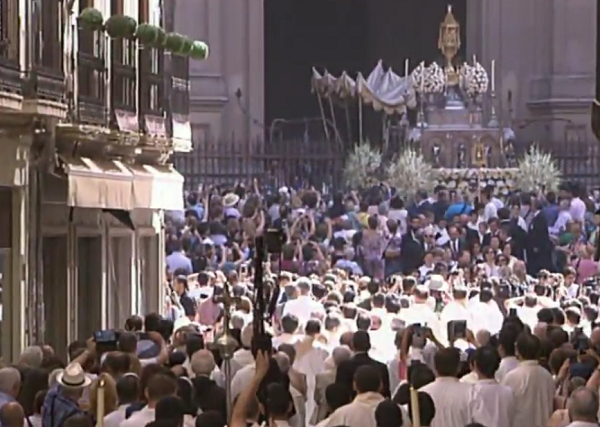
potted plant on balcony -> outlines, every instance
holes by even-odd
[[[186,56],[191,54],[194,41],[187,37],[177,33],[170,33],[166,35],[165,45],[166,49],[175,54]]]
[[[136,20],[131,17],[124,15],[113,15],[106,21],[105,26],[106,31],[111,38],[116,39],[129,39],[133,38],[136,32],[137,24]]]
[[[143,23],[138,26],[136,30],[135,35],[138,40],[142,45],[151,47],[156,48],[160,48],[164,46],[166,39],[166,35],[165,31],[161,28],[157,26],[147,23]]]
[[[79,21],[83,29],[84,28],[93,31],[98,31],[103,29],[104,25],[104,19],[102,14],[99,10],[92,7],[87,7],[80,13],[79,17]]]
[[[202,60],[206,59],[209,55],[209,49],[208,45],[204,42],[200,41],[194,41],[192,45],[192,48],[190,52],[190,57],[195,60]]]

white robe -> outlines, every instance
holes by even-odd
[[[511,389],[507,386],[499,384],[496,380],[483,379],[485,380],[479,380],[474,384],[470,401],[471,405],[470,411],[473,422],[477,422],[488,427],[515,427],[514,420],[516,406],[515,397]]]
[[[435,415],[430,427],[465,427],[471,420],[469,401],[471,393],[472,385],[467,383],[461,382],[456,378],[444,377],[438,377],[435,381],[423,387],[419,390],[428,393],[434,402],[435,408]]]
[[[549,372],[539,365],[537,361],[523,361],[519,366],[505,375],[502,384],[506,385],[512,389],[516,399],[516,412],[514,422],[514,426],[541,426],[545,425],[553,413],[553,409],[555,390],[555,385],[552,376]]]

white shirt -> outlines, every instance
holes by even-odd
[[[555,385],[551,374],[539,365],[537,361],[522,361],[520,365],[507,374],[501,383],[510,387],[515,395],[516,401],[516,412],[514,420],[514,426],[541,426],[545,425],[553,413],[553,409],[555,390]]]
[[[155,409],[147,406],[139,411],[133,413],[129,418],[125,420],[120,423],[120,427],[135,427],[144,426],[149,423],[155,420]]]
[[[325,426],[330,427],[345,426],[350,427],[377,427],[374,414],[377,407],[384,399],[379,393],[374,393],[370,392],[357,395],[354,401],[337,409],[328,419],[329,421]]]
[[[287,301],[284,306],[282,316],[289,314],[295,315],[299,320],[301,324],[304,324],[313,317],[313,313],[325,315],[324,306],[306,295],[302,295],[295,299]]]
[[[126,414],[126,409],[130,404],[125,404],[119,406],[116,410],[108,414],[104,418],[104,427],[119,427],[121,423],[125,420]]]
[[[255,362],[254,362],[245,366],[238,371],[236,373],[233,377],[231,383],[231,396],[234,401],[242,391],[249,386],[255,374],[256,370]]]
[[[552,235],[557,235],[566,229],[568,222],[572,220],[572,217],[569,211],[559,211],[557,219],[553,225],[549,227],[549,233],[554,234]]]
[[[28,417],[29,421],[30,422],[32,427],[42,427],[42,418],[40,414],[35,414]],[[23,424],[26,426],[30,425],[26,422]]]
[[[472,420],[488,427],[514,427],[513,423],[516,407],[515,396],[510,388],[500,384],[495,379],[483,379],[477,381],[473,386],[471,391],[470,408]]]
[[[465,427],[471,420],[469,404],[470,393],[473,386],[469,384],[461,382],[456,378],[444,377],[438,377],[435,381],[423,387],[419,390],[428,393],[432,399],[435,406],[435,416],[432,420],[431,427]]]
[[[491,201],[489,201],[485,206],[484,211],[483,218],[486,222],[491,219],[493,218],[497,218],[497,209],[495,204]]]
[[[459,379],[459,382],[470,384],[474,384],[477,383],[478,379],[478,377],[476,373],[474,372],[470,372]]]
[[[439,339],[444,336],[441,331],[440,322],[438,317],[434,311],[426,304],[422,303],[415,303],[407,309],[401,310],[399,314],[400,319],[404,321],[407,326],[409,325],[418,324],[425,325],[431,329],[435,337]]]
[[[573,220],[576,221],[583,222],[586,209],[585,204],[580,198],[576,197],[571,200],[570,207],[569,211]]]
[[[519,360],[514,356],[508,356],[501,359],[500,366],[496,372],[495,377],[498,382],[502,382],[505,376],[511,371],[519,366],[520,364]]]

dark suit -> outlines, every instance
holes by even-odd
[[[216,411],[220,413],[226,418],[227,397],[226,390],[216,384],[216,382],[206,377],[197,377],[192,380],[195,393],[195,402],[203,412],[211,411]]]
[[[354,375],[359,367],[364,366],[373,366],[380,372],[382,384],[382,395],[387,398],[391,397],[389,379],[389,373],[386,365],[373,359],[365,353],[357,353],[350,359],[343,362],[338,366],[335,379],[336,383],[346,386],[348,390],[353,390],[353,383]]]
[[[527,268],[530,275],[534,276],[542,269],[551,269],[552,265],[552,253],[553,249],[548,230],[548,225],[545,216],[541,214],[537,214],[533,218],[528,230],[527,235],[526,249],[527,257]]]
[[[451,239],[447,244],[446,242],[445,248],[446,248],[450,249],[452,256],[452,260],[457,260],[459,258],[463,251],[467,249],[467,245],[465,241],[461,238],[458,238],[454,243]]]
[[[401,247],[402,264],[403,272],[406,274],[416,270],[422,263],[424,254],[424,248],[422,239],[418,237],[413,238],[412,233],[408,232],[402,236]]]

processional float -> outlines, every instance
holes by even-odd
[[[354,79],[345,71],[337,78],[326,71],[321,74],[313,67],[312,74],[312,89],[317,96],[323,117],[329,114],[336,125],[334,105],[344,105],[347,114],[349,101],[355,101],[358,109],[359,134],[357,140],[363,142],[363,108],[369,106],[383,114],[383,148],[394,151],[402,150],[402,146],[390,147],[390,131],[401,128],[402,142],[418,146],[422,154],[436,170],[439,183],[445,183],[449,188],[477,191],[489,184],[494,186],[497,192],[506,194],[513,188],[516,169],[515,137],[510,125],[510,119],[503,125],[496,112],[496,60],[490,61],[490,74],[475,56],[464,62],[458,61],[457,54],[460,48],[460,25],[453,16],[452,7],[448,6],[446,16],[439,28],[438,47],[444,58],[442,65],[435,62],[428,65],[423,62],[410,70],[410,61],[406,59],[403,76],[398,75],[391,69],[385,70],[381,60],[366,79],[359,73]],[[407,111],[411,109],[417,109],[416,121],[409,123]]]

